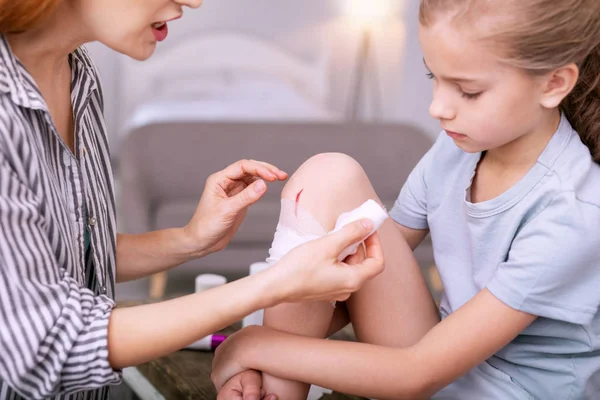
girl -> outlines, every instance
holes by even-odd
[[[430,112],[445,130],[412,172],[380,233],[387,270],[347,300],[346,309],[360,343],[317,340],[346,323],[341,309],[322,303],[280,306],[266,311],[264,327],[248,328],[226,341],[215,357],[213,379],[225,400],[257,388],[240,379],[257,373],[235,376],[245,370],[263,371],[265,390],[287,400],[305,398],[308,382],[348,393],[377,398],[410,399],[595,399],[600,397],[600,179],[600,39],[600,2],[593,0],[422,0],[420,6],[420,41],[434,91]],[[376,195],[359,165],[348,157],[328,154],[310,159],[294,174],[281,195],[289,200],[302,190],[300,205],[325,227],[331,227],[337,215]],[[411,253],[429,232],[432,236],[436,262],[445,290],[440,306],[441,322]]]
[[[350,225],[336,235],[311,243],[283,258],[274,269],[236,282],[224,287],[162,303],[114,310],[114,283],[143,277],[224,248],[243,220],[247,207],[261,198],[266,189],[265,181],[284,180],[286,174],[270,164],[243,160],[209,177],[195,214],[185,227],[138,235],[117,235],[110,159],[102,115],[103,102],[101,87],[92,62],[82,43],[97,40],[122,53],[141,60],[149,57],[168,32],[166,21],[181,17],[183,7],[199,8],[201,0],[0,0],[0,399],[43,398],[107,399],[108,385],[120,382],[120,369],[166,355],[261,308],[284,302],[315,299],[344,299],[363,282],[381,271],[383,263],[376,235],[368,240],[369,258],[360,269],[341,268],[336,256],[350,243],[359,241],[370,233],[371,223]],[[311,260],[310,274],[306,273],[307,260]]]

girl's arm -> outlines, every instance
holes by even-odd
[[[334,341],[295,336],[261,327],[252,327],[229,339],[217,351],[214,363],[213,379],[218,389],[231,377],[243,370],[255,369],[287,379],[311,383],[339,391],[368,397],[402,399],[428,398],[435,393],[486,360],[506,345],[535,320],[536,316],[515,310],[505,305],[487,290],[483,290],[469,302],[437,325],[414,346],[407,348],[390,348],[360,343]]]
[[[410,228],[396,222],[395,221],[395,226],[400,230],[409,246],[414,251],[419,245],[427,236],[429,233],[429,229],[416,229]]]

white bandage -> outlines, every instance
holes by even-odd
[[[302,244],[322,237],[327,234],[326,230],[320,224],[310,213],[297,205],[294,201],[287,199],[281,199],[281,208],[279,220],[271,247],[269,250],[269,256],[265,261],[271,266],[294,248]]]
[[[297,205],[294,201],[287,199],[282,199],[281,206],[280,218],[266,262],[271,265],[273,264],[294,248],[302,244],[322,237],[330,233],[334,233],[340,230],[346,225],[352,222],[365,218],[372,220],[374,227],[367,237],[372,235],[389,216],[382,206],[373,200],[368,200],[359,207],[349,212],[340,215],[333,230],[328,233],[310,213]],[[340,261],[344,260],[346,257],[355,253],[362,242],[359,242],[348,247],[337,257]]]

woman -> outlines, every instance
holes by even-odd
[[[115,50],[140,60],[148,58],[168,33],[166,22],[181,17],[183,6],[198,8],[201,0],[0,0],[0,398],[55,398],[106,399],[108,394],[107,385],[120,382],[119,369],[166,355],[253,312],[283,302],[314,300],[341,300],[383,269],[381,250],[376,234],[366,241],[368,258],[360,268],[341,268],[336,256],[348,245],[363,239],[371,231],[371,221],[349,225],[345,230],[303,246],[263,273],[245,278],[220,288],[160,303],[124,309],[114,309],[114,284],[143,277],[224,248],[243,220],[247,207],[260,199],[266,190],[265,181],[286,180],[287,174],[264,162],[242,160],[209,177],[194,216],[185,227],[137,235],[116,235],[115,210],[107,142],[102,115],[102,91],[92,62],[82,43],[98,40]]]

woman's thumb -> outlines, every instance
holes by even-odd
[[[266,191],[266,185],[264,181],[259,179],[254,182],[247,187],[239,193],[232,197],[231,199],[235,206],[238,211],[242,210],[258,201],[263,195]]]
[[[369,219],[362,219],[349,223],[338,231],[331,234],[331,239],[335,244],[335,250],[337,256],[344,251],[347,247],[362,241],[370,235],[374,227],[374,223]]]

